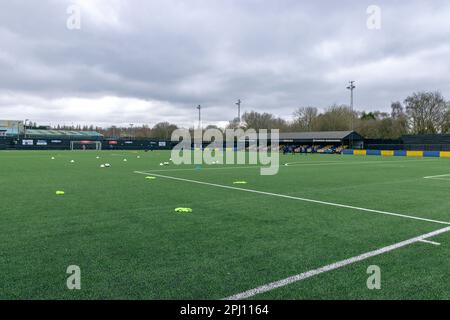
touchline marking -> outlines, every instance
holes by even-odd
[[[223,299],[224,300],[239,300],[244,299],[282,287],[330,271],[341,268],[348,265],[365,260],[369,258],[383,254],[424,240],[450,231],[450,227],[447,227],[407,240],[369,252],[344,260],[337,262],[312,270],[296,275],[277,281],[233,295]]]
[[[418,240],[421,242],[434,245],[438,246],[442,244],[437,242],[421,239],[423,240]]]
[[[443,177],[450,176],[450,174],[444,174],[442,175],[427,176],[423,178],[428,179],[434,178],[441,177]]]
[[[442,180],[449,181],[450,179],[446,179],[443,177],[450,177],[450,174],[443,174],[443,175],[427,176],[423,178],[425,179]]]
[[[316,163],[310,163],[298,162],[300,161],[287,163],[286,162],[285,166],[300,166],[307,165],[311,166],[330,165],[328,164],[335,165],[341,165],[364,164],[393,164],[409,162],[422,162],[424,161],[429,162],[433,162],[438,161],[440,160],[430,159],[422,159],[418,160],[376,160],[354,161],[348,161],[348,162],[343,160],[339,161],[319,161]]]
[[[450,222],[448,222],[430,219],[406,215],[383,211],[358,207],[335,203],[311,199],[292,196],[274,193],[242,188],[230,186],[187,179],[163,175],[157,174],[151,172],[133,171],[137,174],[147,175],[151,175],[163,178],[180,181],[187,182],[204,185],[212,186],[221,188],[241,191],[266,195],[296,200],[313,203],[356,210],[387,215],[411,219],[416,220],[424,221],[446,225],[450,225]]]
[[[448,181],[450,181],[450,179],[442,178],[428,178],[426,179],[433,180]]]

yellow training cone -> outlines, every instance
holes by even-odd
[[[190,213],[194,211],[190,208],[177,208],[176,207],[175,212],[182,213]]]

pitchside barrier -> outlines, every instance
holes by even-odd
[[[169,150],[173,148],[174,144],[170,141],[148,140],[141,139],[139,140],[113,139],[108,139],[98,140],[86,138],[76,140],[64,138],[38,138],[29,137],[25,138],[15,139],[10,138],[6,148],[21,150],[76,150],[74,149],[98,150]],[[2,145],[2,139],[0,139],[0,149],[5,149]]]
[[[341,152],[345,155],[349,155],[372,156],[395,156],[418,157],[433,157],[450,158],[450,152],[446,151],[418,151],[396,150],[372,150],[370,149],[366,150],[346,149]]]

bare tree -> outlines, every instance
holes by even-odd
[[[408,119],[403,106],[401,102],[396,101],[398,102],[393,102],[391,105],[391,117],[393,121],[391,131],[391,136],[388,138],[392,138],[394,139],[398,138],[403,135],[408,133]]]
[[[177,126],[168,122],[163,122],[156,124],[152,129],[152,137],[155,138],[161,139],[168,140],[170,139],[173,131],[177,129]]]
[[[441,93],[436,91],[437,92],[420,92],[414,93],[405,99],[406,112],[412,133],[417,134],[431,134],[442,133],[447,126],[448,120],[448,114],[449,107]]]
[[[319,113],[317,108],[315,107],[299,107],[294,113],[294,126],[304,131],[312,131],[313,129]]]
[[[356,113],[349,107],[345,105],[334,105],[330,107],[325,113],[321,114],[317,117],[316,130],[321,131],[332,131],[349,130],[351,129],[352,117],[356,118]]]
[[[227,123],[226,129],[236,129],[240,128],[240,119],[237,117]]]
[[[392,102],[391,105],[391,116],[393,119],[397,119],[402,117],[406,117],[406,115],[404,111],[404,108],[401,102],[397,101],[398,102]]]
[[[276,117],[272,114],[268,113],[259,113],[254,111],[250,111],[243,114],[242,119],[245,124],[245,128],[249,128],[257,130],[264,129],[278,129],[281,131],[286,131],[288,127],[286,120]]]

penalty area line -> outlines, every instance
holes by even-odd
[[[428,242],[427,239],[450,231],[450,227],[447,227],[407,240],[369,252],[344,260],[337,262],[312,270],[277,281],[236,294],[223,299],[224,300],[239,300],[249,298],[259,294],[267,292],[297,282],[316,276],[320,274],[341,268],[351,264],[365,260],[372,257],[376,256],[419,242]]]
[[[133,171],[137,174],[147,175],[151,175],[162,178],[173,180],[186,182],[210,186],[227,189],[240,191],[259,194],[270,196],[283,198],[306,202],[343,208],[366,212],[375,213],[392,216],[435,223],[446,225],[450,225],[450,222],[436,220],[401,214],[384,211],[353,206],[329,202],[311,199],[280,194],[236,187],[206,182],[188,179],[169,176],[165,175],[157,174],[152,172]]]
[[[438,246],[442,244],[437,242],[436,242],[423,239],[418,241],[421,242],[434,245]]]

